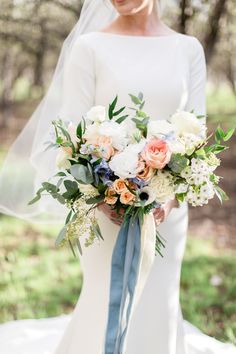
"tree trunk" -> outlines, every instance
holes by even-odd
[[[219,23],[221,18],[222,18],[226,11],[227,6],[227,0],[218,0],[215,5],[213,10],[210,16],[208,21],[209,25],[209,29],[206,34],[204,39],[205,45],[205,53],[207,62],[209,63],[213,55],[215,47],[216,44],[220,33],[220,28]]]

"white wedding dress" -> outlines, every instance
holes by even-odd
[[[81,35],[72,50],[70,59],[67,66],[64,84],[64,98],[61,109],[61,117],[76,121],[95,104],[108,106],[117,93],[119,106],[131,104],[128,94],[143,92],[146,103],[144,109],[153,119],[166,119],[179,108],[205,114],[205,61],[203,49],[198,40],[193,37],[180,34],[156,37],[132,36],[98,32]],[[185,248],[188,220],[187,204],[183,204],[178,208],[173,209],[165,222],[160,225],[160,233],[167,241],[164,258],[156,257],[142,294],[133,314],[127,337],[127,344],[124,354],[236,354],[236,350],[231,344],[224,344],[203,334],[193,326],[183,320],[179,303],[179,292],[181,264]],[[17,321],[0,326],[0,354],[102,354],[107,316],[112,252],[118,232],[118,226],[114,225],[104,214],[96,211],[105,241],[84,250],[81,262],[84,278],[82,291],[75,309],[72,315],[49,319]]]

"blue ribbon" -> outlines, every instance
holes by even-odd
[[[121,226],[112,255],[112,262],[110,288],[110,293],[108,317],[106,332],[105,345],[104,354],[122,354],[127,330],[129,323],[137,279],[141,252],[141,230],[139,217],[126,220]]]

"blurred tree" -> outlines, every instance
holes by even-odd
[[[11,104],[17,99],[15,87],[22,78],[27,81],[29,89],[23,97],[27,99],[41,97],[50,80],[62,43],[79,17],[83,0],[1,0],[0,10],[0,108],[2,113],[0,125],[6,124],[7,118],[11,112]],[[180,0],[177,6],[171,6],[168,16],[171,25],[181,32],[198,36],[205,48],[206,57],[212,79],[216,82],[218,78],[227,81],[236,95],[236,65],[234,60],[236,49],[236,26],[235,22],[236,16],[235,0]]]
[[[64,1],[60,0],[23,0],[19,1],[9,0],[1,0],[0,23],[0,45],[3,49],[0,54],[0,79],[1,85],[0,106],[2,113],[2,118],[0,125],[4,126],[8,117],[10,112],[11,102],[15,99],[14,94],[14,86],[18,79],[23,76],[27,78],[31,87],[30,94],[32,97],[36,91],[40,96],[47,85],[47,72],[51,72],[54,67],[63,39],[67,36],[70,31],[72,26],[76,23],[79,17],[81,8],[81,0]]]

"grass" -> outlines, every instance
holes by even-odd
[[[62,249],[58,250],[54,248],[54,240],[59,228],[51,225],[33,226],[23,221],[5,216],[0,216],[0,322],[25,318],[37,318],[53,316],[71,312],[77,301],[82,285],[82,274],[78,260],[74,259],[69,249]],[[189,236],[188,243],[182,269],[181,300],[184,317],[208,334],[224,341],[230,341],[236,344],[236,305],[235,301],[236,287],[236,266],[235,259],[236,251],[230,251],[225,249],[217,250],[212,242]],[[227,126],[236,125],[236,98],[224,89],[217,92],[209,89],[207,98],[209,117],[209,121],[215,125],[220,123]],[[0,146],[0,166],[6,149]]]
[[[75,259],[68,248],[58,250],[54,248],[54,239],[60,227],[52,226],[33,226],[23,221],[3,216],[0,220],[1,224],[0,237],[0,318],[1,322],[17,319],[49,317],[71,312],[77,301],[82,285],[82,276],[79,261]],[[185,258],[182,270],[181,301],[185,318],[208,334],[224,341],[236,342],[236,304],[234,300],[236,289],[236,265],[234,252],[224,251],[217,252],[211,242],[203,241],[193,237],[189,237]],[[213,277],[217,277],[221,282],[218,287],[212,283]]]

